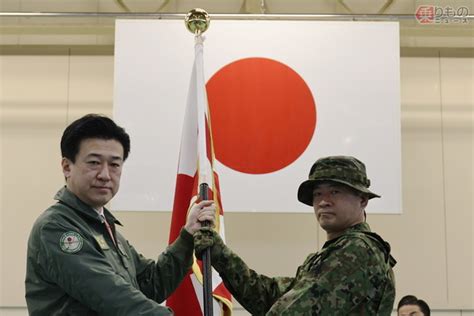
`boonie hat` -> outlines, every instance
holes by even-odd
[[[350,156],[329,156],[317,160],[310,169],[308,180],[304,181],[298,188],[298,200],[303,203],[312,206],[313,204],[313,190],[316,183],[323,181],[332,181],[346,185],[356,190],[367,194],[369,199],[377,197],[378,198],[381,196],[372,192],[368,189],[370,186],[370,181],[367,177],[365,165],[359,160]]]

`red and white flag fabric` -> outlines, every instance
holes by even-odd
[[[209,107],[211,111],[216,161],[214,166],[219,175],[226,212],[312,212],[311,208],[296,199],[298,185],[307,178],[308,170],[316,159],[330,155],[352,155],[364,161],[371,176],[371,188],[384,197],[371,202],[367,209],[368,213],[401,213],[401,146],[399,40],[399,25],[395,22],[295,21],[215,20],[206,32],[205,76]],[[114,118],[133,136],[133,153],[128,160],[121,182],[121,191],[114,197],[113,206],[116,210],[167,211],[172,208],[175,174],[174,166],[178,158],[181,128],[184,115],[185,92],[189,78],[189,60],[193,59],[192,39],[180,20],[118,20],[116,27],[115,54]]]
[[[201,183],[207,183],[209,188],[208,198],[215,201],[216,209],[216,229],[224,240],[224,219],[217,173],[214,170],[214,154],[211,129],[211,123],[204,78],[203,65],[203,40],[201,36],[197,36],[195,46],[195,58],[190,82],[182,132],[173,208],[169,242],[171,243],[178,237],[180,230],[185,224],[189,208],[193,198],[198,195],[198,188]],[[171,307],[177,316],[198,316],[203,315],[203,286],[202,263],[194,258],[194,263],[192,268],[176,291],[167,300],[167,306]],[[231,315],[232,309],[231,296],[216,271],[212,269],[213,301],[213,315],[220,315],[224,316]]]

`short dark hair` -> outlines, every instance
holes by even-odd
[[[403,306],[408,305],[417,305],[425,316],[430,316],[430,309],[428,305],[424,300],[420,299],[413,295],[406,295],[400,300],[398,304],[397,311]]]
[[[111,119],[105,116],[96,114],[88,114],[72,122],[64,131],[60,144],[62,157],[69,159],[74,163],[82,140],[90,139],[117,140],[122,145],[124,153],[124,162],[127,158],[130,151],[130,137],[123,128],[119,126]]]

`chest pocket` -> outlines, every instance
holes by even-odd
[[[123,265],[127,271],[130,267],[130,262],[129,260],[130,258],[125,249],[123,245],[119,240],[117,246],[119,255]]]
[[[136,271],[134,262],[131,254],[127,246],[126,241],[121,240],[117,238],[117,250],[116,254],[119,258],[121,265],[120,274],[131,282],[134,286],[134,287],[138,288],[138,284],[136,278]]]

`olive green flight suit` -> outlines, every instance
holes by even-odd
[[[108,210],[104,209],[104,215],[111,228],[116,240],[115,245],[97,211],[84,203],[65,187],[54,196],[59,202],[49,208],[36,220],[29,237],[27,254],[26,297],[29,314],[33,316],[74,315],[82,316],[93,315],[172,315],[171,310],[158,304],[166,299],[177,287],[192,265],[193,243],[192,236],[183,229],[176,241],[167,248],[158,258],[156,262],[141,256],[115,228],[115,224],[121,225]]]

